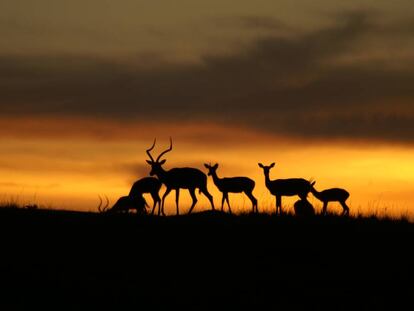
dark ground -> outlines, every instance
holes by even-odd
[[[414,310],[414,257],[413,253],[414,225],[403,221],[381,221],[374,219],[349,219],[337,217],[317,217],[310,219],[300,219],[290,216],[280,217],[264,215],[234,217],[210,212],[178,217],[138,217],[134,215],[114,215],[36,210],[0,209],[0,286],[0,310],[51,308],[58,310],[100,309],[104,307],[115,310],[133,309],[154,310],[215,310],[219,309],[236,310],[246,307],[253,310],[379,310]]]

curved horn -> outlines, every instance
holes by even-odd
[[[150,153],[151,150],[155,147],[156,139],[155,137],[153,144],[151,148],[146,150],[146,152],[151,160],[151,161],[155,162],[153,158]]]
[[[161,153],[157,158],[156,162],[158,162],[163,155],[172,150],[172,139],[170,136],[170,147],[166,150]]]
[[[107,211],[109,204],[109,199],[105,194],[106,203],[105,207],[103,209],[104,212]]]
[[[102,199],[100,195],[99,198],[100,202],[97,208],[100,213],[102,213],[103,212],[101,208],[103,201],[102,203]]]
[[[99,197],[100,202],[98,206],[98,211],[101,213],[103,213],[107,211],[109,204],[109,200],[107,196],[105,194],[105,197],[106,203],[104,207],[102,207],[103,201],[101,196],[99,194],[98,198]]]

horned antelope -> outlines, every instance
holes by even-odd
[[[141,196],[145,193],[149,193],[151,196],[153,200],[153,205],[152,212],[150,213],[154,214],[155,209],[158,203],[158,215],[160,214],[161,204],[161,200],[159,195],[159,191],[161,187],[162,183],[157,178],[153,177],[145,177],[143,178],[138,180],[133,184],[129,193],[129,196]]]
[[[180,189],[188,189],[193,201],[188,213],[191,213],[197,202],[197,198],[194,191],[197,189],[207,197],[211,204],[213,210],[215,209],[213,199],[207,188],[207,176],[201,171],[195,168],[190,168],[186,167],[182,168],[173,168],[169,170],[165,170],[162,166],[167,161],[164,159],[160,161],[161,157],[172,150],[172,140],[170,137],[170,147],[164,151],[154,160],[150,152],[155,146],[156,140],[154,140],[152,147],[146,150],[146,151],[150,159],[146,161],[151,167],[150,175],[152,176],[156,175],[161,182],[166,186],[166,190],[162,198],[161,209],[161,213],[165,216],[164,207],[165,199],[172,189],[176,191],[176,207],[177,215],[179,215],[179,197]]]
[[[146,206],[148,206],[143,196],[126,196],[120,197],[117,201],[112,207],[108,209],[109,201],[106,197],[107,203],[105,207],[101,208],[102,204],[102,200],[100,197],[100,203],[97,210],[101,213],[127,213],[131,210],[136,210],[137,214],[146,214]]]
[[[282,196],[293,196],[298,195],[302,200],[306,200],[307,196],[311,189],[311,185],[309,181],[301,178],[279,179],[274,180],[270,180],[269,173],[271,168],[275,167],[275,162],[268,166],[264,166],[261,162],[257,164],[263,169],[265,178],[265,184],[268,189],[272,195],[276,196],[276,214],[282,214]]]
[[[311,183],[311,191],[314,196],[323,203],[323,207],[322,212],[323,215],[326,215],[327,211],[327,207],[329,202],[338,202],[342,205],[343,211],[342,215],[349,215],[349,208],[346,203],[346,201],[349,197],[350,196],[349,192],[344,189],[340,188],[334,188],[328,189],[321,191],[320,192],[315,189],[314,186],[316,182]]]
[[[251,179],[246,177],[244,177],[219,178],[217,173],[218,163],[213,166],[208,164],[203,164],[208,170],[208,176],[212,176],[214,183],[218,189],[222,192],[222,196],[221,209],[223,212],[224,201],[226,201],[229,209],[229,212],[232,213],[228,197],[228,193],[240,193],[244,192],[249,199],[251,200],[252,204],[253,212],[258,212],[257,203],[257,199],[253,196],[252,192],[255,186],[255,182]]]
[[[108,209],[109,204],[109,200],[108,197],[105,196],[106,200],[106,204],[103,208],[102,205],[103,201],[100,195],[99,198],[100,202],[97,208],[100,213],[106,212]]]

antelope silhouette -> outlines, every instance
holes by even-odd
[[[311,216],[315,215],[315,211],[313,205],[306,199],[304,200],[300,199],[294,203],[294,207],[295,215],[298,216],[305,216],[303,217]]]
[[[269,173],[271,168],[275,167],[275,162],[268,166],[263,165],[262,163],[258,163],[259,167],[263,168],[265,178],[265,182],[266,186],[272,195],[276,196],[276,214],[282,214],[282,196],[293,196],[298,195],[301,200],[306,200],[307,196],[310,191],[312,186],[311,186],[310,182],[304,179],[300,178],[282,179],[270,180]]]
[[[173,168],[169,170],[165,170],[162,166],[166,161],[165,159],[160,161],[161,157],[172,150],[172,140],[170,137],[170,147],[164,151],[154,160],[150,152],[155,146],[156,140],[154,140],[152,147],[146,150],[146,151],[150,159],[146,161],[151,167],[150,175],[152,176],[156,175],[161,182],[166,186],[166,190],[162,198],[161,209],[161,213],[165,216],[164,207],[165,199],[172,190],[176,190],[176,207],[177,215],[179,215],[179,197],[180,189],[188,189],[189,192],[192,198],[192,204],[188,213],[191,213],[197,202],[197,198],[194,191],[197,189],[207,197],[211,204],[213,210],[215,209],[212,195],[208,192],[207,185],[207,176],[201,171],[199,169],[186,167],[182,168]]]
[[[112,207],[108,209],[109,201],[106,197],[107,204],[101,209],[102,204],[102,200],[100,197],[100,203],[97,210],[101,213],[127,213],[131,210],[136,210],[137,214],[146,214],[146,206],[148,206],[143,196],[126,196],[120,197],[117,201]]]
[[[244,192],[248,197],[252,203],[253,212],[258,212],[257,203],[257,199],[253,196],[252,192],[255,186],[255,182],[251,179],[246,177],[244,177],[219,178],[217,173],[218,163],[213,166],[208,164],[203,164],[208,170],[208,176],[212,176],[214,183],[218,189],[222,192],[222,196],[221,209],[223,212],[224,201],[226,201],[229,209],[229,212],[232,213],[228,197],[228,193],[240,193]]]
[[[109,200],[107,196],[105,196],[106,200],[106,204],[103,208],[102,205],[103,201],[100,195],[99,198],[100,202],[97,208],[100,213],[106,212],[108,209],[109,204]]]
[[[133,197],[137,196],[141,196],[145,193],[149,193],[151,196],[153,200],[153,206],[151,214],[154,214],[155,209],[158,204],[158,215],[160,214],[161,206],[161,200],[159,195],[159,191],[162,185],[162,183],[157,178],[153,177],[145,177],[138,180],[133,184],[129,193],[129,196]]]
[[[322,213],[324,215],[326,215],[327,211],[327,207],[329,202],[338,202],[342,205],[343,211],[342,215],[349,215],[349,208],[346,203],[346,201],[349,197],[350,196],[349,192],[344,189],[340,188],[332,188],[321,191],[320,192],[315,189],[314,186],[316,182],[311,183],[311,192],[316,198],[322,202],[323,202],[323,206]]]

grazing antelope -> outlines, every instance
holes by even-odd
[[[169,170],[165,170],[162,166],[166,161],[165,159],[160,161],[161,157],[168,152],[172,150],[172,141],[170,137],[170,147],[159,155],[155,161],[149,152],[155,147],[156,139],[151,148],[146,150],[146,151],[150,159],[146,161],[151,167],[150,176],[156,175],[161,182],[166,186],[166,190],[162,198],[161,209],[162,214],[165,215],[164,210],[165,197],[174,189],[176,192],[176,205],[177,215],[179,215],[179,195],[180,189],[188,189],[193,201],[188,213],[190,214],[197,202],[197,198],[194,191],[197,189],[207,197],[211,204],[213,210],[215,209],[213,199],[207,188],[207,176],[201,171],[197,169],[185,167],[186,168],[173,168]]]
[[[141,196],[145,193],[149,193],[151,196],[153,200],[153,205],[152,212],[150,213],[154,214],[155,209],[158,203],[158,215],[160,214],[161,204],[161,200],[159,195],[159,191],[161,187],[162,184],[157,178],[153,177],[145,177],[143,178],[138,180],[133,184],[129,193],[129,196]]]
[[[252,179],[245,177],[219,178],[216,171],[219,165],[217,163],[213,166],[206,164],[203,165],[208,169],[208,176],[212,176],[214,183],[218,189],[222,192],[223,196],[222,195],[221,209],[223,212],[224,201],[226,201],[229,209],[230,214],[232,213],[231,208],[229,202],[228,193],[240,193],[244,192],[248,197],[251,201],[253,206],[253,212],[258,212],[257,203],[257,199],[253,196],[252,192],[255,186],[255,183]]]
[[[305,216],[303,217],[311,216],[315,215],[315,211],[313,205],[306,199],[304,200],[300,199],[294,203],[294,207],[295,215],[298,216]]]
[[[265,182],[266,186],[272,195],[276,196],[276,214],[282,214],[282,196],[291,196],[298,195],[302,200],[306,200],[307,196],[311,189],[311,185],[310,182],[304,179],[300,178],[282,179],[270,180],[269,173],[271,168],[275,167],[275,163],[273,163],[269,166],[265,166],[260,163],[257,164],[263,169],[265,178]]]
[[[131,210],[136,210],[137,214],[146,214],[146,206],[148,206],[143,196],[136,196],[132,197],[130,196],[126,196],[120,197],[114,205],[108,210],[109,201],[107,198],[107,203],[105,207],[101,208],[102,203],[102,199],[100,197],[100,203],[97,210],[101,213],[127,213]]]
[[[338,188],[333,188],[324,190],[320,192],[315,189],[314,186],[316,182],[311,183],[311,191],[314,196],[323,203],[323,207],[322,212],[323,215],[326,215],[327,211],[327,207],[329,202],[338,202],[342,205],[343,211],[342,215],[349,215],[349,208],[346,203],[346,201],[349,197],[350,196],[349,192],[344,189]]]

